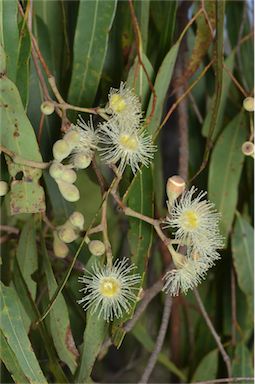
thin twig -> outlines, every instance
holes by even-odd
[[[0,225],[0,232],[6,232],[12,234],[19,234],[19,232],[20,232],[18,228],[6,225]]]
[[[149,359],[148,363],[142,376],[140,380],[139,379],[139,384],[145,384],[147,383],[152,372],[156,364],[158,356],[162,348],[167,330],[168,327],[171,310],[172,304],[172,299],[170,295],[166,296],[163,312],[162,319],[159,331],[155,345],[155,348],[152,353]]]
[[[49,167],[50,163],[33,161],[26,159],[23,158],[11,151],[9,149],[2,145],[0,145],[0,151],[3,152],[12,159],[13,162],[17,164],[24,165],[34,168],[45,169]]]
[[[106,190],[106,183],[104,178],[96,162],[95,157],[93,157],[92,162],[92,167],[94,171],[98,181],[98,185],[99,184],[102,196],[103,196]]]
[[[107,261],[107,266],[110,267],[112,266],[112,258],[113,260],[111,244],[109,240],[108,234],[107,217],[107,209],[108,195],[106,192],[106,196],[103,202],[102,207],[101,225],[103,229],[102,231],[103,235],[103,240],[105,245]]]
[[[217,333],[210,319],[201,299],[198,291],[195,287],[194,292],[194,294],[199,307],[202,314],[207,325],[211,332],[211,333],[215,340],[226,366],[228,374],[228,377],[231,378],[232,374],[231,362],[229,357],[224,348],[219,335]]]
[[[232,330],[232,345],[235,346],[236,344],[236,333],[237,317],[236,298],[236,286],[235,273],[233,265],[231,267],[231,304]]]
[[[244,97],[248,97],[248,94],[240,84],[238,81],[227,66],[225,65],[227,64],[223,64],[223,66],[225,70],[236,86],[244,96]]]

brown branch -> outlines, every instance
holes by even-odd
[[[11,151],[7,148],[2,145],[0,145],[0,151],[5,153],[5,154],[11,158],[14,163],[31,167],[32,168],[45,169],[49,167],[50,163],[51,162],[45,163],[47,162],[39,162],[26,159],[23,158]]]
[[[100,188],[102,196],[104,194],[106,190],[106,183],[104,178],[98,167],[96,162],[95,157],[93,157],[92,162],[92,167],[94,171],[98,181]]]
[[[148,383],[148,381],[153,370],[156,364],[158,356],[162,348],[167,330],[168,327],[171,310],[172,304],[172,299],[170,295],[167,295],[165,301],[163,312],[162,319],[159,331],[155,345],[155,347],[149,359],[148,363],[140,380],[139,379],[139,384],[144,384]]]
[[[238,81],[227,66],[224,63],[223,66],[225,70],[236,86],[244,96],[244,97],[248,97],[248,94],[240,84]]]
[[[203,315],[205,321],[212,335],[215,340],[219,350],[226,365],[227,370],[228,374],[228,377],[231,378],[232,374],[231,362],[229,357],[224,348],[219,335],[217,333],[210,319],[201,299],[197,289],[195,287],[194,289],[194,294],[199,307],[202,315]]]
[[[0,225],[0,232],[6,232],[10,234],[14,234],[18,235],[20,231],[18,228],[6,225]]]

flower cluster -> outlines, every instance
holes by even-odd
[[[177,295],[181,292],[185,293],[190,289],[198,285],[205,276],[208,270],[220,256],[217,250],[223,246],[223,239],[219,231],[219,222],[220,216],[216,211],[213,204],[206,200],[202,200],[207,193],[201,191],[194,199],[193,196],[197,190],[194,186],[188,191],[184,192],[178,202],[177,198],[173,204],[168,204],[169,215],[166,219],[166,227],[171,227],[175,232],[175,241],[179,244],[176,252],[173,248],[171,251],[174,263],[176,268],[166,273],[164,291],[173,295]],[[178,252],[179,249],[186,250],[185,255]]]

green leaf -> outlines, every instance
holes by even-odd
[[[140,96],[140,97],[142,104],[142,109],[144,109],[146,105],[146,102],[148,98],[150,90],[149,83],[145,73],[144,70],[140,64],[138,64],[138,58],[136,57],[135,61],[129,72],[127,80],[127,83],[130,88],[134,89],[135,93]],[[153,68],[147,57],[144,53],[142,53],[141,57],[144,65],[151,80],[152,82],[154,72]]]
[[[73,69],[68,99],[74,105],[92,106],[95,98],[101,75],[107,48],[109,32],[111,28],[116,8],[116,0],[97,0],[93,1],[87,0],[82,0],[79,6],[78,17],[75,35],[73,53],[74,57],[73,62]]]
[[[77,367],[76,359],[78,355],[72,335],[67,307],[62,293],[60,293],[57,298],[49,314],[50,322],[50,327],[53,340],[58,354],[61,360],[67,364],[73,374]],[[43,259],[43,263],[49,294],[49,299],[51,299],[55,292],[58,286],[53,273],[46,248],[45,243],[43,236],[41,237],[42,243]]]
[[[107,331],[107,324],[104,319],[99,318],[97,313],[92,314],[89,310],[87,313],[87,319],[86,326],[84,334],[82,351],[80,364],[79,365],[79,369],[76,380],[77,383],[86,383],[89,381],[92,370],[97,356],[99,352]]]
[[[32,348],[30,341],[25,331],[19,309],[18,300],[13,288],[5,286],[1,283],[1,323],[1,328],[3,333],[19,364],[29,383],[33,383],[42,384],[47,382],[42,372]]]
[[[208,192],[210,200],[215,204],[217,209],[222,215],[220,226],[227,243],[227,239],[233,220],[238,198],[238,187],[244,159],[244,156],[241,150],[242,143],[246,140],[245,117],[243,113],[239,113],[226,127],[218,139],[212,152],[211,161],[209,169]]]
[[[134,3],[134,7],[140,30],[142,39],[142,44],[143,52],[146,52],[148,37],[149,16],[150,6],[150,0],[145,0],[141,1],[139,0],[135,0]]]
[[[161,120],[164,104],[164,103],[169,86],[172,76],[177,56],[180,44],[180,40],[179,40],[174,44],[165,57],[161,65],[157,74],[154,86],[157,98],[156,99],[155,107],[153,116],[147,128],[149,133],[154,135],[155,137],[158,132],[158,128]],[[152,93],[147,111],[147,117],[149,116],[152,110],[153,104],[154,102],[153,95]]]
[[[248,349],[245,345],[244,343],[239,343],[241,344],[238,344],[235,351],[235,355],[233,361],[232,369],[233,377],[253,377],[254,373],[252,364],[252,360],[251,355]],[[245,384],[245,382],[240,382],[241,384]]]
[[[224,70],[222,78],[222,92],[220,98],[220,102],[216,120],[214,123],[214,128],[213,133],[211,139],[214,140],[222,129],[224,121],[224,115],[228,97],[229,97],[229,90],[232,80],[226,70]],[[202,130],[202,134],[208,138],[210,128],[210,124],[212,116],[212,108],[210,107],[207,114],[203,124]],[[225,61],[224,63],[228,69],[232,72],[234,67],[235,57],[235,52],[232,52]]]
[[[254,231],[252,226],[237,212],[236,222],[234,228],[232,236],[232,245],[233,259],[238,280],[238,284],[240,288],[246,296],[250,309],[250,314],[252,317],[253,309],[253,292],[254,278],[253,274],[254,270]]]
[[[191,382],[202,381],[211,380],[216,379],[217,375],[218,367],[218,350],[214,350],[210,352],[201,360],[192,378]]]
[[[1,347],[0,352],[0,357],[7,369],[10,373],[15,383],[27,383],[28,379],[23,372],[15,355],[9,345],[6,339],[1,330],[0,331],[0,343]]]
[[[23,227],[19,240],[17,251],[17,259],[24,278],[27,284],[30,293],[32,298],[35,299],[36,293],[36,282],[32,279],[31,275],[37,270],[38,266],[37,254],[36,235],[34,217],[30,217]]]
[[[18,50],[17,67],[16,79],[15,83],[18,89],[25,109],[27,108],[29,94],[29,62],[31,51],[31,42],[29,32],[24,18],[21,24],[20,29],[20,34]]]
[[[2,25],[1,32],[3,48],[4,48],[6,54],[7,74],[10,79],[14,81],[16,80],[17,63],[18,57],[19,33],[17,21],[18,9],[18,3],[15,1],[6,0],[2,0],[0,10],[0,24]]]
[[[9,79],[3,76],[0,83],[0,96],[1,104],[0,108],[1,132],[1,140],[2,144],[17,155],[28,160],[41,162],[42,160],[34,132],[32,127],[25,113],[20,96],[16,87]],[[11,195],[10,208],[12,214],[45,212],[44,193],[43,188],[39,185],[38,181],[42,173],[40,169],[30,167],[19,164],[13,163],[10,159],[6,157],[8,164],[8,169],[11,176],[15,178],[16,174],[21,172],[22,180],[14,180],[11,184]]]
[[[137,323],[131,332],[134,337],[139,341],[148,352],[152,352],[154,348],[154,343],[146,329],[141,323]],[[186,377],[184,373],[179,370],[173,362],[171,362],[166,354],[162,352],[160,352],[157,359],[159,363],[166,367],[169,371],[173,373],[177,376],[184,382],[186,382]]]

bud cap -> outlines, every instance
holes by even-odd
[[[88,245],[89,251],[95,256],[102,256],[105,252],[105,246],[103,242],[98,240],[92,240]]]
[[[168,199],[169,204],[172,205],[175,200],[184,192],[186,186],[185,182],[183,178],[177,175],[168,178],[166,188]]]

